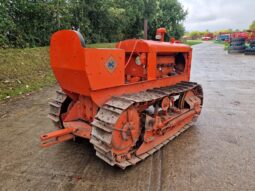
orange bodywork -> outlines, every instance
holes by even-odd
[[[113,96],[117,96],[126,93],[131,93],[138,92],[149,89],[152,87],[161,87],[173,85],[181,81],[189,81],[190,77],[191,57],[192,48],[182,44],[174,44],[166,42],[160,42],[148,40],[128,40],[117,43],[115,49],[108,49],[86,48],[81,45],[81,40],[75,31],[65,30],[54,34],[51,40],[50,52],[51,66],[59,84],[66,93],[72,98],[78,95],[81,95],[91,97],[94,103],[99,107]],[[168,60],[173,61],[174,57],[181,52],[185,60],[185,68],[178,76],[163,76],[160,78],[159,72],[157,69],[157,62],[163,62]],[[138,66],[132,58],[142,54],[146,55],[147,59],[144,68]],[[129,74],[133,67],[137,76],[130,77]],[[107,64],[111,64],[112,61],[113,66],[107,66]],[[133,64],[135,66],[130,68]],[[146,68],[147,71],[142,70]]]
[[[158,41],[134,39],[122,41],[116,44],[116,48],[86,48],[83,37],[77,31],[65,30],[56,32],[51,38],[50,55],[51,67],[62,90],[57,92],[56,98],[50,103],[51,107],[49,117],[60,130],[41,136],[42,146],[46,147],[78,137],[89,139],[94,146],[97,155],[111,165],[118,165],[123,168],[130,164],[134,164],[143,159],[144,155],[151,153],[177,134],[195,118],[200,114],[203,97],[202,89],[197,83],[188,82],[190,78],[192,51],[192,47],[178,43],[174,43],[174,39],[169,42],[163,42],[166,29],[160,28],[157,32]]]

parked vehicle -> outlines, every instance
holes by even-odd
[[[203,99],[202,87],[198,84],[190,81],[192,50],[191,46],[173,42],[164,42],[165,28],[160,28],[157,32],[156,38],[158,41],[135,39],[118,42],[115,49],[86,48],[84,39],[78,31],[64,30],[56,32],[51,38],[50,51],[50,61],[52,69],[62,90],[57,92],[56,98],[50,102],[50,110],[49,117],[59,130],[41,136],[42,146],[47,147],[69,140],[73,140],[78,137],[90,140],[96,151],[97,156],[112,166],[117,165],[123,169],[145,159],[170,141],[191,126],[192,122],[196,120],[202,109]]]

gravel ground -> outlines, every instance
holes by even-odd
[[[181,191],[192,190],[196,191],[213,190],[221,191],[230,190],[255,190],[255,154],[254,150],[255,142],[255,97],[255,57],[240,55],[227,55],[223,50],[222,46],[208,42],[194,46],[192,80],[198,82],[203,85],[205,96],[204,108],[200,117],[196,124],[155,154],[136,166],[129,168],[124,171],[118,168],[111,167],[96,157],[92,147],[87,140],[81,143],[67,142],[48,149],[39,148],[39,135],[53,130],[51,123],[46,117],[48,110],[47,102],[54,94],[55,87],[45,89],[25,98],[21,98],[0,104],[0,190],[44,190],[96,190],[100,191],[113,190],[136,190],[147,191],[168,190]]]

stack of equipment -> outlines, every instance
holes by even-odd
[[[251,40],[250,43],[250,47],[248,48],[246,48],[245,53],[245,55],[255,55],[255,40]]]
[[[244,53],[246,48],[245,45],[245,39],[243,38],[232,38],[230,44],[230,46],[228,50],[228,53]]]

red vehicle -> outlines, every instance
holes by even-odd
[[[209,41],[207,40],[212,40],[214,37],[213,33],[206,33],[202,38],[202,40]]]
[[[249,38],[249,33],[247,32],[235,32],[231,34],[231,38],[243,38],[247,41]]]

